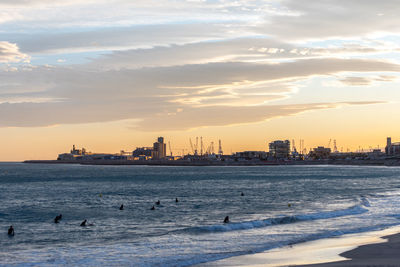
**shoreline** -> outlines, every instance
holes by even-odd
[[[274,249],[259,253],[236,256],[211,262],[196,265],[196,267],[246,266],[251,267],[273,267],[283,266],[310,267],[331,267],[354,266],[400,266],[400,225],[385,229],[354,234],[348,234],[337,237],[326,238],[297,244]]]
[[[336,166],[334,165],[343,166],[382,166],[380,167],[400,166],[400,160],[329,160],[307,161],[208,161],[204,160],[194,161],[179,161],[157,160],[142,161],[126,160],[91,160],[79,161],[73,160],[69,161],[63,160],[26,160],[21,163],[34,164],[66,164],[89,165],[137,165],[160,166],[279,166],[283,165],[296,166],[308,166],[329,165]]]

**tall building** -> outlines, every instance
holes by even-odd
[[[391,141],[391,137],[387,137],[387,144],[385,148],[386,155],[391,156],[396,156],[400,155],[400,142],[392,143]]]
[[[162,137],[158,137],[157,142],[153,143],[153,147],[152,156],[153,159],[161,159],[166,157],[166,143],[164,143],[164,138]]]
[[[290,153],[290,142],[289,140],[281,141],[283,140],[279,140],[269,143],[269,150],[270,156],[271,156],[278,159],[288,158]]]

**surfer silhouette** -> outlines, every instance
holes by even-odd
[[[223,222],[225,223],[229,223],[230,222],[229,217],[230,216],[226,216]]]
[[[124,205],[122,203],[119,209],[119,210],[123,210],[124,209]]]
[[[155,210],[155,206],[152,206],[150,210]]]
[[[160,200],[156,201],[158,202],[155,202],[156,205],[160,205]]]
[[[11,225],[8,230],[8,235],[10,236],[14,236],[15,233],[14,230],[13,226]]]
[[[54,223],[59,223],[59,222],[62,218],[62,214],[60,214],[56,216],[54,220]]]
[[[87,226],[87,220],[86,219],[79,225],[81,226],[84,227],[82,226]]]

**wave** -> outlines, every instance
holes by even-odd
[[[202,226],[191,227],[179,230],[179,232],[184,232],[192,234],[197,234],[217,232],[223,232],[241,230],[247,230],[257,228],[265,227],[274,225],[287,224],[294,223],[304,221],[309,221],[334,218],[351,215],[355,215],[362,214],[368,212],[368,209],[364,208],[369,205],[368,200],[367,202],[344,209],[332,211],[326,211],[314,213],[298,215],[278,217],[274,218],[268,218],[263,220],[259,220],[239,222],[234,222],[225,224],[221,224]]]

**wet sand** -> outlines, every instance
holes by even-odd
[[[400,234],[396,234],[384,237],[382,238],[387,240],[387,242],[376,244],[363,245],[354,249],[340,254],[341,256],[352,260],[341,261],[321,264],[303,265],[304,266],[332,267],[345,266],[386,266],[384,267],[393,266],[400,266]]]
[[[350,234],[334,238],[330,238],[307,242],[271,250],[265,252],[234,257],[199,265],[203,267],[236,266],[266,267],[279,266],[309,266],[313,267],[360,266],[383,266],[387,267],[392,266],[400,266],[400,226],[396,226],[391,228],[379,231],[374,231],[358,234]]]

